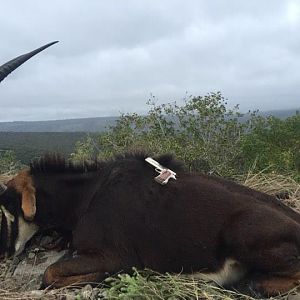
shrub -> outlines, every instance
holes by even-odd
[[[21,163],[17,161],[13,151],[9,150],[4,150],[3,152],[1,149],[0,154],[0,174],[6,174],[8,175],[13,174],[18,170],[21,168]]]
[[[299,173],[300,155],[299,147],[300,139],[300,116],[296,115],[285,120],[272,117],[266,117],[258,116],[257,111],[250,111],[245,114],[240,113],[238,105],[231,109],[220,92],[197,97],[189,97],[182,106],[172,103],[155,105],[154,97],[149,100],[148,104],[150,108],[146,115],[139,115],[134,113],[121,115],[115,126],[110,127],[107,132],[102,133],[94,138],[89,137],[86,141],[77,144],[76,150],[72,157],[76,160],[84,159],[93,157],[106,158],[118,153],[134,149],[139,150],[143,149],[154,155],[168,152],[176,155],[176,157],[184,161],[188,169],[192,171],[201,171],[228,177],[247,172],[251,167],[254,172],[268,167],[272,171]]]
[[[295,172],[299,177],[300,169],[300,115],[295,115],[283,120],[273,117],[261,118],[256,123],[252,131],[245,135],[242,145],[242,151],[241,160],[243,160],[244,168],[250,168],[255,160],[255,171],[259,171],[267,168],[270,171],[275,171],[281,173]]]

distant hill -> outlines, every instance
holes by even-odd
[[[28,164],[32,159],[37,158],[41,156],[46,153],[53,152],[59,153],[68,157],[74,151],[76,142],[82,140],[82,141],[87,137],[87,133],[79,132],[64,132],[66,133],[58,132],[57,133],[51,132],[47,132],[43,133],[37,132],[0,132],[0,151],[7,150],[12,150],[15,154],[17,159],[21,161],[24,164]]]
[[[88,118],[50,121],[12,122],[0,122],[0,151],[7,150],[13,150],[18,160],[27,165],[32,159],[39,157],[47,152],[56,152],[68,156],[74,151],[76,142],[83,140],[87,137],[87,133],[94,137],[96,131],[97,132],[105,131],[109,126],[114,125],[118,117],[101,117],[97,118]],[[280,118],[284,118],[296,114],[296,109],[294,110],[285,110],[264,112],[260,112],[261,115],[273,115]]]
[[[297,109],[279,110],[275,110],[259,112],[259,114],[263,115],[264,116],[274,116],[279,118],[284,119],[291,116],[295,115],[296,113],[300,113],[300,107]]]
[[[114,125],[116,121],[120,117],[98,117],[94,118],[84,118],[74,119],[43,121],[26,121],[4,122],[0,122],[0,132],[102,132],[106,130],[108,126]],[[266,116],[267,115],[272,115],[281,118],[285,118],[296,114],[297,109],[292,109],[288,110],[276,110],[272,111],[260,112],[259,114]]]
[[[95,118],[91,118],[69,119],[64,120],[42,121],[26,121],[4,122],[0,122],[0,132],[97,132],[106,131],[107,127],[114,124],[118,117],[99,117]]]

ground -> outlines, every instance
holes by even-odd
[[[101,298],[100,289],[94,288],[87,284],[84,288],[80,287],[74,287],[66,289],[54,290],[48,290],[44,291],[40,289],[43,274],[47,267],[64,256],[67,252],[67,250],[56,249],[52,250],[47,249],[57,237],[55,233],[51,233],[51,235],[42,236],[40,235],[35,237],[30,243],[25,252],[17,257],[0,260],[0,299],[44,299],[48,300],[57,299],[97,299]]]

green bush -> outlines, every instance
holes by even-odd
[[[246,168],[250,168],[255,160],[256,171],[267,169],[281,173],[293,172],[299,175],[300,167],[300,115],[295,115],[283,120],[273,117],[261,118],[249,134],[245,136],[242,145],[242,156],[241,158]]]
[[[191,276],[185,276],[182,274],[162,274],[149,270],[137,270],[133,268],[133,275],[123,274],[105,279],[106,286],[103,290],[102,295],[103,299],[108,299],[155,300],[171,300],[214,299],[214,300],[253,299],[249,297],[244,297],[234,292],[223,290],[206,282],[191,278]]]
[[[264,117],[258,116],[256,111],[250,111],[245,114],[240,113],[238,105],[230,109],[221,93],[217,92],[202,96],[188,98],[184,104],[180,106],[174,103],[155,105],[153,97],[148,103],[151,108],[146,115],[130,114],[123,114],[114,126],[110,127],[108,131],[100,134],[94,138],[89,137],[86,141],[77,144],[76,151],[72,154],[73,159],[78,160],[94,157],[107,158],[115,154],[130,150],[144,150],[153,155],[169,152],[175,154],[177,158],[183,160],[190,171],[202,171],[228,177],[246,172],[252,167],[254,171],[269,168],[274,171],[299,173],[299,152],[300,135],[299,131],[300,119],[299,114],[284,120],[272,117]]]
[[[0,150],[0,174],[13,174],[18,170],[21,168],[21,164],[16,159],[14,152],[9,150],[3,150],[5,151]]]

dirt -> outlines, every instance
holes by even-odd
[[[68,300],[75,299],[101,299],[101,291],[97,288],[93,288],[89,285],[78,287],[77,286],[56,290],[48,289],[44,290],[40,289],[44,272],[48,266],[67,255],[69,249],[55,249],[51,250],[44,248],[48,245],[53,244],[57,236],[36,236],[30,243],[24,252],[19,256],[0,260],[0,300],[27,299],[44,299],[48,300],[57,299],[64,299]]]

